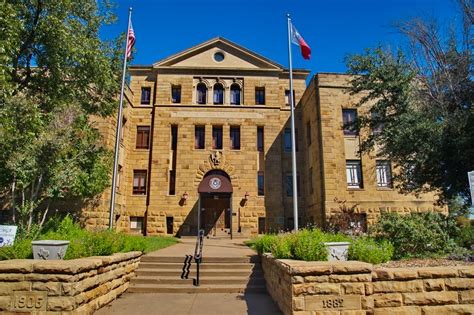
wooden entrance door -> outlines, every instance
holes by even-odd
[[[221,236],[228,235],[228,229],[230,229],[230,195],[226,194],[212,194],[214,195],[201,194],[201,209],[205,209],[201,211],[201,226],[204,230],[206,235]]]

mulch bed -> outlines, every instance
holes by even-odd
[[[385,263],[377,265],[377,267],[395,268],[414,267],[426,267],[447,266],[460,266],[467,265],[474,266],[474,262],[463,261],[457,260],[452,260],[444,258],[432,258],[430,259],[409,259],[396,261],[392,261]]]

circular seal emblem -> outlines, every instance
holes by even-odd
[[[221,186],[221,180],[219,178],[215,177],[214,177],[209,180],[209,184],[210,188],[214,189],[215,190],[220,188]]]

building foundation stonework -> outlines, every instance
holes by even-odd
[[[123,129],[121,135],[117,192],[114,220],[117,229],[125,232],[149,235],[196,235],[198,228],[205,228],[208,235],[225,236],[247,236],[293,228],[291,161],[289,87],[289,69],[219,36],[150,65],[129,67],[130,84],[126,91]],[[296,126],[298,178],[299,223],[323,226],[328,217],[341,210],[339,200],[356,209],[365,223],[371,224],[382,211],[410,212],[432,210],[447,211],[433,206],[436,200],[434,194],[402,195],[393,189],[387,164],[365,156],[359,158],[356,153],[359,140],[358,135],[346,135],[343,126],[344,109],[353,109],[357,96],[346,94],[349,76],[336,74],[318,74],[305,83],[310,70],[294,69],[294,96],[296,105]],[[95,204],[84,209],[83,218],[88,228],[106,227],[108,223],[110,193],[108,189]],[[106,146],[112,149],[115,138],[115,118],[93,118],[94,123],[101,133]],[[212,187],[201,193],[198,188],[211,172],[217,172],[230,187],[231,192],[214,191]],[[349,170],[356,176],[353,183],[348,182]]]

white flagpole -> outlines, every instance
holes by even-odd
[[[129,10],[128,23],[126,38],[126,42],[123,63],[123,70],[122,77],[120,98],[119,103],[119,109],[117,118],[116,137],[115,145],[114,166],[112,177],[112,182],[110,203],[109,220],[109,229],[113,229],[116,188],[119,155],[121,128],[122,130],[122,120],[123,104],[125,81],[127,61],[127,52],[129,41],[129,34],[131,23],[131,17],[132,9],[130,6]]]
[[[288,47],[289,65],[290,87],[290,94],[291,120],[291,132],[292,154],[292,167],[293,201],[294,229],[296,232],[298,229],[298,197],[297,178],[296,161],[295,130],[294,107],[295,106],[294,101],[293,77],[292,70],[292,64],[291,41],[291,19],[289,14],[287,14],[288,30]]]

